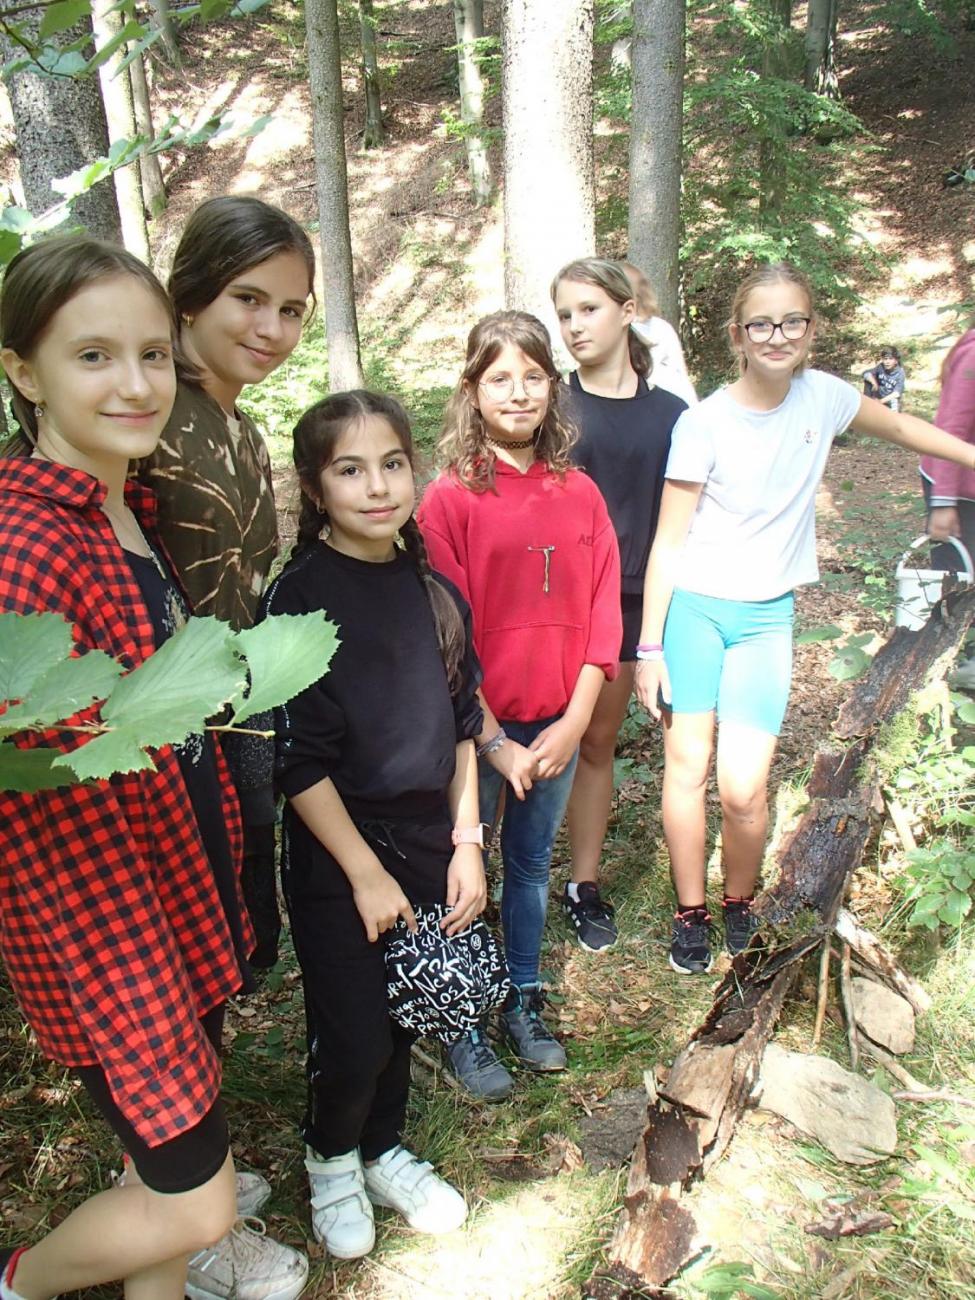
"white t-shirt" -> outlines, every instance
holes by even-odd
[[[663,317],[655,316],[642,321],[633,320],[631,327],[638,337],[650,347],[652,363],[650,382],[678,396],[691,407],[699,401],[687,371],[680,339],[675,329]]]
[[[734,600],[770,600],[818,577],[815,535],[815,498],[833,438],[849,426],[860,406],[860,393],[851,385],[827,373],[807,370],[794,377],[785,400],[772,411],[753,411],[742,406],[723,388],[681,415],[674,429],[666,478],[704,484],[678,564],[674,586],[693,592]]]

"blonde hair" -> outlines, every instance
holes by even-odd
[[[544,419],[535,433],[535,455],[560,479],[571,467],[570,450],[579,434],[563,410],[563,386],[553,358],[549,337],[544,325],[533,315],[518,311],[500,311],[482,318],[472,329],[468,337],[464,370],[446,409],[443,431],[438,445],[439,463],[471,491],[480,492],[493,488],[496,456],[488,442],[483,418],[474,401],[473,394],[485,372],[507,344],[523,351],[550,379],[548,407]]]
[[[593,285],[606,293],[609,298],[620,306],[629,301],[636,301],[633,287],[625,271],[623,263],[604,258],[593,257],[573,260],[557,273],[552,282],[550,292],[554,305],[559,285],[563,280]],[[629,358],[633,369],[638,375],[647,378],[652,368],[650,348],[630,329],[628,333]]]
[[[807,303],[811,327],[816,324],[816,316],[811,285],[806,275],[791,263],[782,261],[758,266],[740,283],[733,298],[730,315],[726,325],[730,332],[732,328],[741,331],[743,308],[752,291],[782,283],[795,285],[804,295]],[[733,349],[736,353],[741,374],[747,369],[747,360],[742,350],[733,344]],[[793,370],[793,374],[798,374],[806,367],[808,352]]]
[[[631,285],[639,319],[643,320],[660,315],[659,304],[655,291],[645,273],[629,261],[622,261],[620,264]]]

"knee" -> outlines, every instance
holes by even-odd
[[[618,733],[616,728],[603,724],[593,723],[581,739],[579,752],[580,762],[596,767],[603,767],[612,764],[614,758]]]
[[[720,789],[720,795],[723,814],[730,819],[743,823],[749,823],[765,816],[767,805],[767,795],[764,786],[734,784]]]
[[[186,1193],[165,1196],[164,1210],[171,1218],[171,1236],[174,1247],[173,1254],[193,1254],[221,1240],[232,1229],[237,1217],[235,1182],[232,1170],[228,1177],[223,1169],[210,1183]],[[153,1204],[153,1213],[159,1213],[158,1197]]]
[[[665,780],[684,793],[696,794],[702,792],[706,784],[710,767],[710,750],[695,752],[683,751],[666,755]]]

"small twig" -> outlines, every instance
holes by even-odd
[[[840,969],[840,986],[842,1003],[845,1017],[851,1064],[851,1070],[856,1071],[859,1063],[859,1053],[853,1004],[851,974],[851,946],[845,942],[842,946]]]
[[[869,969],[879,975],[910,1003],[916,1014],[922,1014],[931,1008],[931,998],[921,984],[903,969],[875,935],[860,924],[847,909],[840,908],[834,923],[834,932],[840,940],[848,944]]]
[[[895,800],[888,798],[886,803],[890,818],[905,851],[911,852],[916,850],[917,844],[912,831],[907,813],[903,806]]]
[[[262,730],[239,727],[231,723],[230,724],[214,725],[207,725],[205,730],[215,732],[223,732],[241,735],[246,735],[255,736],[267,739],[273,739],[276,734],[274,730]]]
[[[419,1045],[414,1043],[411,1049],[411,1055],[415,1060],[435,1074],[439,1074],[442,1080],[451,1088],[459,1090],[460,1086],[457,1081],[450,1073],[443,1069],[442,1065],[422,1049]]]
[[[874,1043],[859,1030],[857,1034],[859,1046],[875,1058],[889,1074],[905,1086],[902,1091],[891,1094],[894,1099],[917,1102],[934,1102],[939,1101],[975,1109],[975,1101],[940,1089],[931,1089],[918,1080],[888,1052]]]
[[[812,1047],[818,1046],[821,1036],[826,1013],[828,997],[829,963],[831,948],[830,937],[827,935],[823,943],[820,964],[817,997],[817,1004],[812,1039]]]
[[[918,1091],[899,1091],[890,1094],[894,1100],[920,1103],[937,1102],[943,1102],[975,1109],[975,1101],[943,1090]]]

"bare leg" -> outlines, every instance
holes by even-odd
[[[764,853],[768,827],[768,806],[767,787],[770,768],[778,738],[744,724],[724,723],[719,728],[717,755],[717,777],[722,806],[722,850],[725,878],[725,891],[728,896],[748,898],[753,894]]]
[[[703,907],[705,900],[705,791],[713,746],[714,716],[712,712],[664,714],[665,765],[662,806],[664,833],[670,857],[672,874],[679,908]]]
[[[579,757],[567,811],[567,821],[572,859],[572,881],[578,884],[584,881],[596,882],[612,802],[613,786],[613,766],[617,739],[633,688],[634,663],[622,663],[616,680],[603,684],[588,728],[581,741]]]
[[[48,1235],[22,1255],[17,1265],[13,1286],[27,1300],[48,1300],[56,1295],[121,1279],[132,1279],[138,1300],[182,1300],[187,1257],[219,1239],[232,1227],[236,1216],[235,1175],[230,1154],[216,1175],[200,1187],[184,1193],[163,1195],[136,1181],[102,1192],[86,1201]]]

